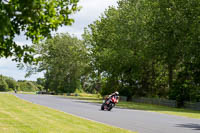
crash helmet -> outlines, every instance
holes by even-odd
[[[119,95],[119,92],[117,91],[114,93],[117,95]]]

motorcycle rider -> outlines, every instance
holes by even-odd
[[[115,105],[115,103],[117,103],[119,99],[119,91],[118,93],[117,91],[113,93],[108,96],[101,106],[101,110],[107,109],[109,112]]]
[[[107,99],[112,99],[110,98],[115,97],[115,100],[116,98],[118,103],[119,98],[119,93],[120,92],[116,91],[115,92],[109,95]]]

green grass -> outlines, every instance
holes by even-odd
[[[163,106],[148,104],[139,103],[129,102],[122,102],[120,101],[116,106],[121,108],[125,108],[138,110],[142,110],[156,112],[166,114],[180,116],[191,118],[193,118],[200,119],[200,111],[196,111],[187,109],[179,108],[175,108]],[[95,96],[91,97],[72,96],[69,96],[69,98],[74,98],[82,100],[85,100],[91,102],[102,103],[102,98],[99,98]]]
[[[67,94],[63,95],[60,96],[66,96],[72,98],[79,98],[82,99],[80,98],[85,99],[99,99],[97,100],[102,99],[102,96],[99,94],[95,94],[81,93],[70,93],[70,95],[65,95]]]
[[[17,94],[36,94],[36,92],[29,92],[21,91],[17,91]],[[5,93],[16,93],[13,91],[9,91],[7,92],[2,92]],[[0,93],[2,93],[1,91]]]
[[[94,122],[77,117],[46,107],[30,103],[20,99],[10,94],[4,93],[0,93],[0,133],[108,133],[112,132],[121,133],[133,133],[130,131],[126,130],[117,128],[102,124]]]
[[[21,94],[36,94],[36,92],[29,92],[19,91],[16,93]]]
[[[200,119],[200,111],[196,111],[187,109],[179,108],[175,108],[163,106],[148,104],[137,103],[129,102],[119,102],[119,104],[117,106],[119,107],[132,109],[141,110],[150,111],[162,113],[172,115],[182,116],[184,117],[193,118]]]
[[[85,100],[93,102],[98,102],[102,101],[102,99],[101,101],[102,97],[96,94],[78,94],[78,96],[76,96],[72,94],[71,96],[66,96],[64,95],[64,97],[70,98],[74,99]],[[62,96],[63,96],[63,95],[59,95]]]

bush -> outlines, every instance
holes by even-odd
[[[0,91],[8,91],[8,86],[4,79],[0,79]]]
[[[191,83],[186,80],[181,82],[178,80],[173,83],[173,89],[172,87],[169,94],[169,98],[172,100],[176,100],[177,102],[177,106],[179,107],[183,107],[186,100],[187,101],[194,102],[198,102],[200,98],[199,95],[200,91],[199,93],[199,88],[195,86],[191,85]]]
[[[22,81],[18,82],[19,87],[21,91],[31,92],[32,91],[37,91],[38,90],[37,86],[35,86],[32,82],[26,81]]]
[[[17,85],[17,83],[14,79],[10,78],[8,78],[5,80],[8,86],[9,90],[15,90]]]

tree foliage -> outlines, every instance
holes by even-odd
[[[17,88],[18,86],[17,90],[19,91],[32,92],[40,90],[39,89],[37,84],[33,84],[35,83],[32,81],[21,80],[19,81],[18,82]]]
[[[8,84],[8,88],[11,90],[15,90],[17,86],[17,83],[13,78],[9,77],[4,77],[7,84]]]
[[[35,50],[30,47],[26,45],[22,46],[17,45],[14,41],[15,36],[24,33],[27,38],[32,40],[33,43],[38,43],[40,40],[51,36],[51,31],[55,31],[60,26],[67,25],[71,25],[73,21],[69,16],[73,13],[80,9],[77,5],[79,0],[0,0],[0,53],[0,57],[8,57],[15,56],[17,61],[21,61],[23,59],[24,62],[30,62],[34,60],[31,54]]]
[[[7,77],[7,76],[0,75],[0,91],[15,91],[13,90],[22,91],[27,91],[25,92],[32,91],[36,91],[40,88],[44,88],[42,86],[38,86],[40,85],[36,83],[37,82],[31,81],[21,80],[17,81],[11,77]]]
[[[196,0],[187,1],[187,0],[180,1],[174,0],[162,0],[158,1],[150,0],[120,0],[117,8],[111,7],[105,11],[103,15],[86,29],[83,36],[86,44],[90,48],[91,64],[93,68],[93,71],[97,71],[101,81],[100,81],[103,88],[102,92],[108,93],[114,90],[119,90],[120,94],[128,96],[153,97],[161,97],[175,99],[180,103],[186,100],[191,101],[199,101],[200,88],[199,87],[199,69],[198,65],[200,60],[199,55],[199,34],[200,36],[199,27],[200,15],[199,13],[200,1]]]
[[[8,91],[8,85],[4,79],[3,79],[1,75],[0,82],[0,91]]]
[[[81,89],[81,78],[86,72],[86,68],[89,68],[88,63],[87,50],[83,42],[75,37],[71,36],[68,34],[59,34],[50,39],[47,40],[43,43],[41,43],[37,45],[35,45],[36,49],[38,49],[38,54],[41,61],[38,68],[37,67],[37,71],[45,71],[45,80],[44,84],[45,89],[57,92],[74,92],[76,88],[77,89]]]

